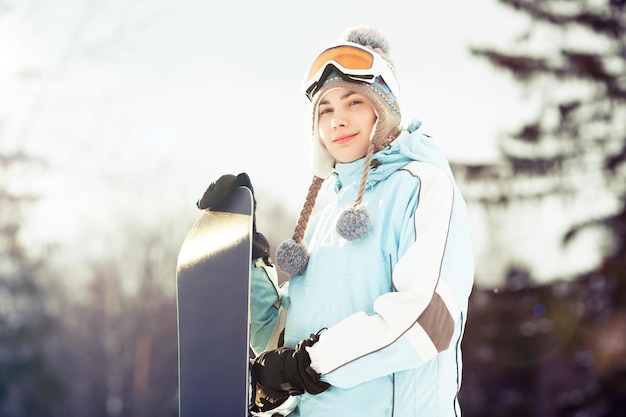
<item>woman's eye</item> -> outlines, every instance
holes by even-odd
[[[332,110],[329,108],[324,108],[320,110],[320,115],[326,114],[331,112]]]

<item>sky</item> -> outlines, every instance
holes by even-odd
[[[159,223],[166,213],[194,217],[194,202],[210,182],[225,173],[248,172],[261,201],[279,200],[291,210],[299,210],[309,183],[310,106],[299,87],[309,61],[347,27],[358,25],[372,26],[384,33],[390,44],[402,92],[402,111],[406,122],[417,116],[438,141],[452,162],[485,162],[497,159],[496,137],[516,127],[529,113],[531,98],[507,76],[470,54],[470,46],[507,45],[529,22],[492,0],[388,1],[342,1],[319,3],[282,0],[236,2],[196,0],[4,0],[0,8],[0,153],[19,149],[41,157],[48,165],[41,173],[21,178],[16,186],[42,196],[30,215],[26,238],[42,242],[62,241],[97,252],[109,241],[92,237],[110,234],[121,216]],[[484,257],[485,244],[479,237],[476,250]]]

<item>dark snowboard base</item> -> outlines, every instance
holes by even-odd
[[[179,361],[179,417],[202,417],[211,416],[244,417],[248,415],[249,390],[248,364],[249,360],[249,301],[252,213],[253,208],[252,195],[248,188],[242,187],[237,189],[229,199],[211,211],[205,211],[192,227],[183,243],[179,254],[177,268],[177,294]]]

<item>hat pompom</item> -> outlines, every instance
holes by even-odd
[[[360,206],[358,207],[351,207],[345,210],[339,217],[336,225],[336,229],[339,235],[347,240],[352,241],[360,240],[362,238],[368,233],[371,222],[368,212],[364,207]]]
[[[355,26],[346,29],[341,35],[340,38],[346,41],[359,44],[363,46],[369,47],[375,50],[380,50],[384,55],[389,55],[390,49],[390,45],[386,38],[377,30],[371,27],[363,26]]]
[[[300,275],[306,268],[308,263],[309,257],[308,249],[304,243],[297,243],[292,238],[284,241],[277,247],[276,254],[276,262],[282,271],[290,275]]]

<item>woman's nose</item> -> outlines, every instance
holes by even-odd
[[[332,127],[334,128],[345,127],[349,124],[348,123],[347,119],[340,113],[339,112],[335,112],[333,116],[332,123]]]

